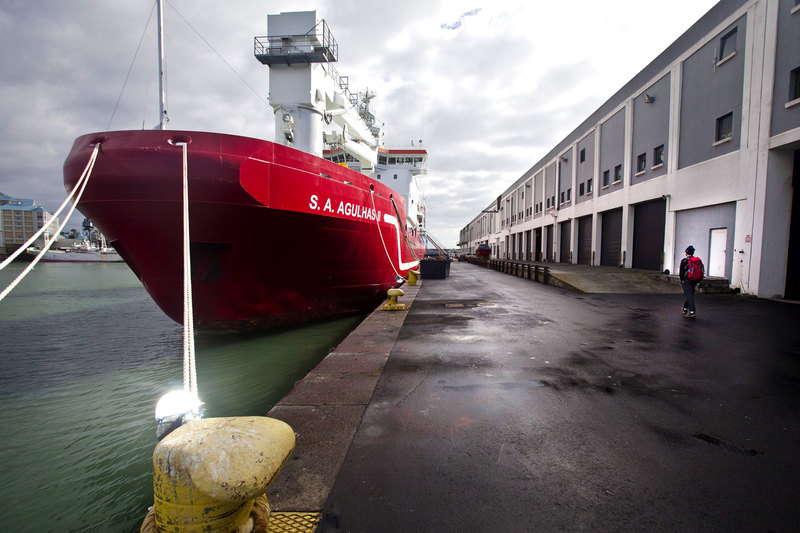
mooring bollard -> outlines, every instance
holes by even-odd
[[[408,310],[408,305],[398,303],[398,297],[404,295],[404,291],[400,289],[389,289],[387,292],[388,299],[386,303],[382,306],[382,310],[389,311],[404,310]]]
[[[141,527],[140,532],[251,531],[266,531],[269,515],[269,507],[264,494],[294,449],[295,435],[291,427],[282,421],[265,417],[204,418],[187,424],[176,429],[159,442],[153,453],[154,504]]]
[[[412,286],[415,286],[420,276],[420,271],[410,270],[408,273],[408,284]]]

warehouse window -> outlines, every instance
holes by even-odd
[[[646,153],[643,153],[637,156],[637,175],[640,173],[644,173],[646,170]]]
[[[661,145],[654,148],[653,157],[653,169],[657,168],[663,165],[664,145]]]
[[[729,141],[732,137],[733,121],[732,113],[728,113],[716,119],[715,143],[720,143]]]
[[[736,51],[736,39],[737,29],[735,28],[723,36],[720,40],[720,45],[718,58],[718,64],[721,63],[734,55]]]
[[[796,68],[790,72],[790,84],[788,102],[794,106],[800,98],[800,68]]]

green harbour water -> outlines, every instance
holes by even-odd
[[[182,327],[163,315],[125,264],[77,263],[41,263],[0,305],[0,465],[0,530],[17,532],[82,531],[137,532],[152,500],[152,452],[156,442],[153,414],[156,402],[167,391],[182,387]],[[208,416],[263,415],[364,318],[359,315],[273,333],[209,335],[196,336],[196,360],[199,392]],[[16,262],[0,272],[0,290],[16,277],[26,264]]]

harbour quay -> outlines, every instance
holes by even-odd
[[[420,288],[409,287],[399,301],[411,304],[408,312],[375,311],[268,414],[289,423],[296,432],[296,450],[267,493],[276,517],[292,511],[314,515],[318,531],[385,532],[406,531],[791,531],[800,518],[796,497],[800,473],[795,451],[800,447],[800,313],[796,304],[729,294],[699,294],[696,320],[681,317],[682,294],[668,293],[578,292],[466,263],[453,263],[448,279],[423,281]]]

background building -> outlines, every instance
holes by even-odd
[[[462,229],[459,241],[460,250],[472,253],[480,242],[489,244],[495,257],[522,260],[540,260],[676,271],[686,245],[692,244],[706,264],[708,275],[726,277],[733,288],[762,297],[800,298],[800,283],[789,274],[800,272],[800,91],[800,0],[722,0]]]
[[[21,246],[35,233],[47,224],[49,228],[38,241],[39,245],[43,245],[43,240],[51,237],[57,229],[59,224],[58,220],[31,199],[12,198],[0,192],[0,252],[7,254],[12,252]]]

